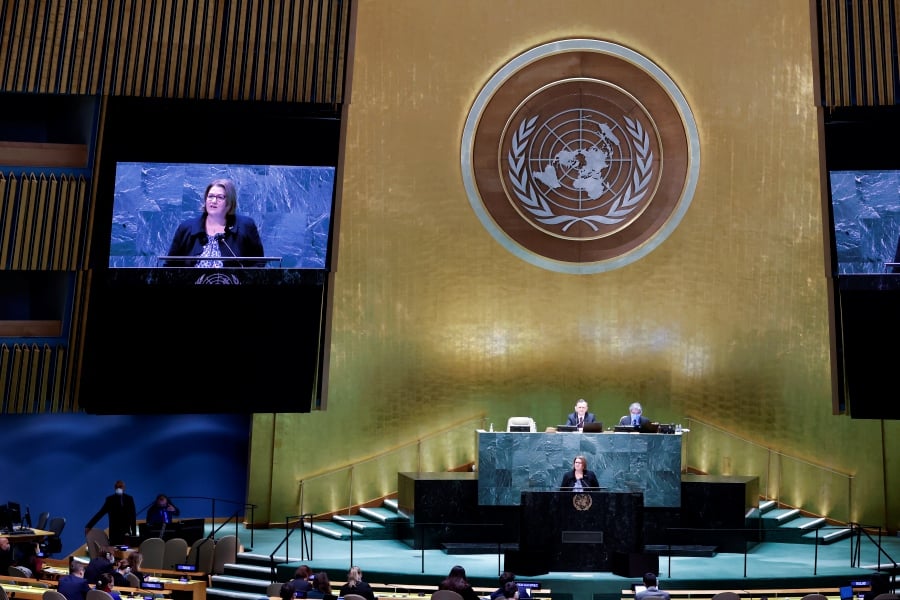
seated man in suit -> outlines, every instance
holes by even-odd
[[[646,588],[635,595],[635,600],[669,600],[670,596],[668,592],[659,589],[656,574],[647,572],[643,577],[643,581]]]
[[[593,413],[588,412],[588,405],[587,401],[583,399],[579,399],[575,405],[575,411],[568,415],[567,425],[579,427],[579,429],[583,428],[584,423],[593,423],[596,421],[595,416]]]
[[[650,420],[642,415],[642,409],[641,404],[637,402],[633,402],[629,407],[629,414],[622,417],[619,423],[619,426],[633,426],[636,428],[645,428],[650,424]]]

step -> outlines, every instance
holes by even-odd
[[[374,507],[368,508],[364,507],[359,509],[359,514],[374,522],[382,524],[405,522],[409,521],[409,519],[388,508],[380,507]]]
[[[227,575],[241,578],[252,579],[259,579],[261,580],[270,578],[271,572],[271,567],[266,564],[251,564],[243,562],[237,563],[226,563],[223,567],[223,575]],[[268,557],[264,558],[268,561]]]
[[[349,540],[350,536],[349,529],[345,526],[328,521],[315,521],[311,528],[311,532],[318,534],[337,540]],[[305,529],[310,529],[309,525],[304,525]]]
[[[717,547],[709,545],[644,545],[644,552],[648,554],[655,554],[660,556],[687,557],[713,557],[717,555]]]
[[[763,528],[775,528],[780,527],[794,519],[800,516],[800,510],[795,508],[791,509],[787,508],[781,509],[772,509],[763,514],[761,520]]]
[[[777,508],[777,502],[773,500],[764,500],[759,503],[759,513],[764,514],[768,512]]]
[[[510,550],[518,550],[518,544],[510,543],[499,544],[493,543],[474,543],[443,543],[441,546],[445,554],[452,555],[461,555],[480,554],[501,553]]]
[[[391,523],[390,526],[368,520],[360,520],[360,515],[334,515],[331,519],[335,522],[353,530],[355,536],[365,536],[366,539],[390,539],[394,537],[395,526],[399,523]]]
[[[399,503],[397,498],[388,498],[383,501],[383,506],[388,509],[396,513],[401,513],[399,507]]]
[[[852,534],[852,528],[823,528],[816,531],[806,533],[803,537],[803,541],[807,543],[818,543],[822,545],[830,544],[845,539]]]
[[[210,578],[211,584],[207,591],[207,593],[213,589],[224,589],[232,591],[251,593],[255,594],[259,597],[266,597],[267,585],[271,582],[267,573],[265,579],[244,577],[232,575],[226,575],[212,575]]]
[[[262,595],[251,592],[242,592],[228,589],[208,588],[206,591],[207,598],[217,599],[240,600],[266,600],[265,589]]]

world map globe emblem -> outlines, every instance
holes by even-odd
[[[631,146],[625,133],[612,117],[592,110],[579,108],[568,110],[552,117],[541,126],[530,148],[529,162],[532,166],[533,178],[550,191],[544,194],[550,201],[574,210],[592,210],[597,207],[597,199],[610,198],[613,187],[620,188],[630,169]]]
[[[675,231],[691,204],[700,171],[699,133],[690,106],[676,83],[654,60],[622,45],[602,40],[578,38],[549,41],[514,56],[490,75],[473,101],[461,134],[460,163],[466,195],[477,219],[498,243],[516,257],[538,267],[562,273],[588,275],[619,269],[652,253]]]
[[[640,216],[648,204],[654,179],[654,163],[658,146],[650,133],[653,127],[644,125],[645,116],[627,116],[616,104],[584,92],[584,82],[575,107],[564,94],[562,103],[556,94],[545,102],[535,97],[512,130],[507,160],[510,196],[521,216],[548,234],[573,240],[596,239],[611,235],[623,229]]]

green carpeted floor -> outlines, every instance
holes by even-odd
[[[830,588],[848,584],[851,579],[869,576],[879,567],[879,555],[882,569],[900,557],[900,537],[883,538],[883,552],[879,553],[876,545],[864,538],[860,541],[850,538],[822,546],[800,543],[762,543],[746,554],[719,553],[711,557],[660,557],[660,587],[671,589],[705,589]],[[436,585],[454,565],[463,565],[474,586],[496,586],[498,573],[504,569],[503,557],[495,552],[486,554],[449,554],[441,550],[415,550],[399,540],[336,540],[317,534],[307,533],[309,548],[302,548],[300,535],[292,535],[285,550],[283,529],[254,530],[240,530],[239,537],[249,554],[269,557],[274,551],[280,579],[285,579],[300,564],[308,564],[316,571],[325,570],[333,580],[344,580],[349,566],[359,564],[369,582],[397,584],[398,591],[403,591],[403,585]],[[546,575],[518,578],[542,582],[542,587],[552,589],[554,600],[609,600],[621,597],[621,591],[640,579],[621,577],[608,572],[552,572]],[[854,553],[858,556],[857,567],[851,566]]]

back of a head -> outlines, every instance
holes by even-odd
[[[648,572],[643,577],[643,581],[646,587],[657,586],[657,578],[654,573]]]
[[[466,573],[465,568],[459,565],[455,565],[457,566],[452,567],[449,573],[448,578],[459,578],[466,579]]]
[[[83,575],[85,568],[82,562],[75,561],[71,561],[69,565],[69,573],[74,574]]]
[[[301,565],[296,568],[294,579],[308,579],[312,574],[311,570],[308,565]]]
[[[510,599],[515,598],[518,592],[518,588],[515,582],[511,581],[505,583],[503,587],[503,594],[504,598]]]
[[[325,593],[331,593],[331,589],[330,580],[326,572],[322,571],[316,574],[314,582],[314,588],[319,591]]]
[[[361,569],[357,566],[352,566],[348,572],[347,582],[351,587],[355,587],[356,583],[362,580],[362,574]]]
[[[295,591],[293,581],[289,581],[284,583],[281,587],[280,592],[280,596],[282,600],[290,600],[293,598]]]
[[[511,582],[515,580],[515,574],[509,571],[505,571],[500,574],[499,579],[500,587],[504,587],[506,583]]]

